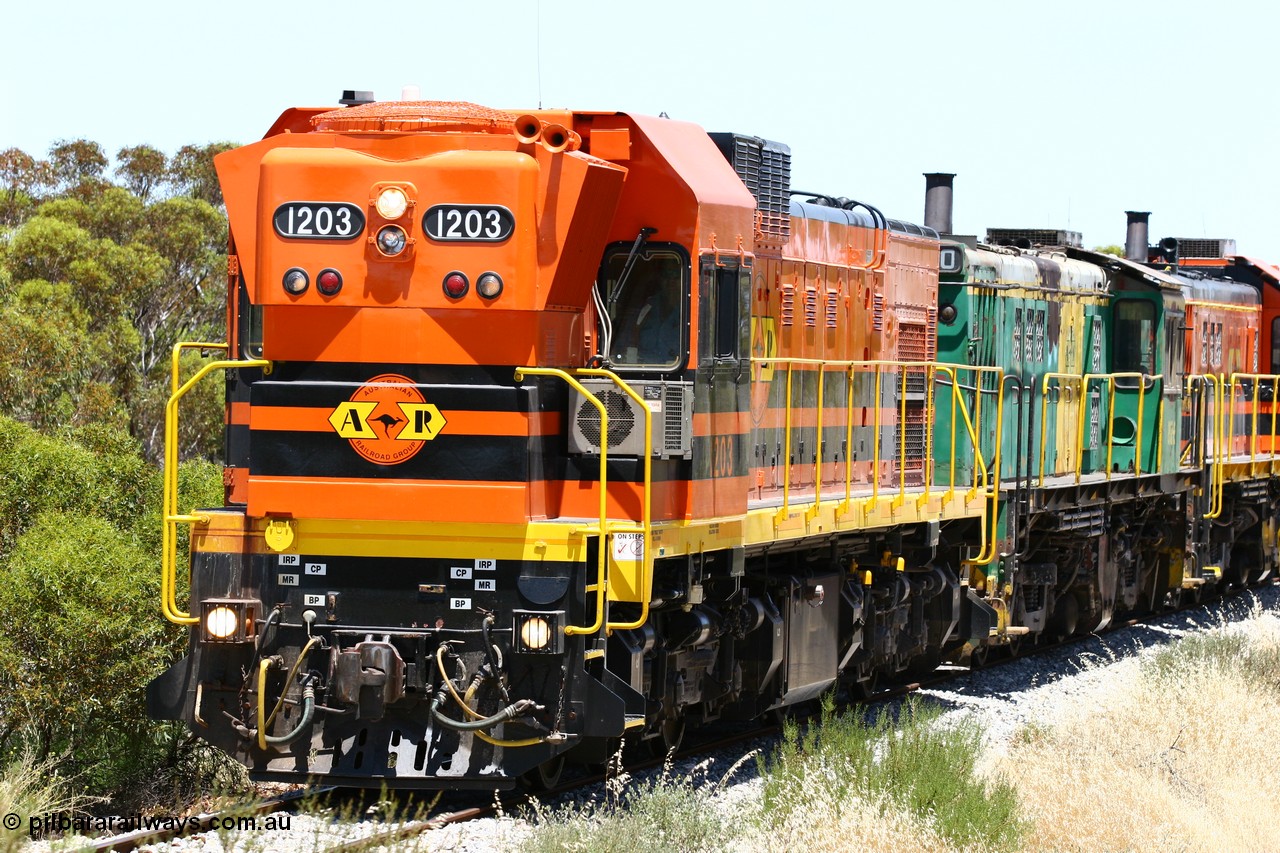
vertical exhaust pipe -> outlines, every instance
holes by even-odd
[[[1125,259],[1144,263],[1148,260],[1149,240],[1149,220],[1150,212],[1132,211],[1126,211],[1127,221],[1127,229],[1125,247]]]
[[[953,201],[953,185],[954,173],[925,173],[926,183],[926,193],[924,219],[924,225],[937,231],[941,234],[953,233],[952,215]]]

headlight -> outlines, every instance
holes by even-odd
[[[205,624],[206,630],[211,637],[224,640],[235,633],[239,625],[239,619],[234,610],[225,606],[219,606],[210,610],[205,617]]]
[[[518,653],[547,654],[559,654],[564,652],[564,635],[563,631],[564,611],[545,612],[513,611],[514,650]]]
[[[495,273],[491,272],[486,272],[481,275],[477,281],[477,292],[483,297],[487,299],[493,299],[502,293],[503,283],[501,277]]]
[[[521,625],[520,634],[523,645],[530,650],[541,650],[548,644],[550,637],[550,628],[546,620],[540,617],[530,617]],[[228,633],[234,630],[234,615],[233,623]]]
[[[375,207],[379,215],[388,220],[395,220],[404,214],[408,207],[408,199],[403,190],[397,187],[387,187],[380,192],[375,203]]]
[[[214,599],[201,602],[203,641],[214,643],[241,643],[253,639],[256,633],[255,614],[257,603],[253,601],[226,599]]]
[[[376,239],[376,244],[379,251],[386,256],[395,256],[400,254],[404,249],[407,243],[407,237],[404,230],[396,225],[388,225],[379,230]]]
[[[286,291],[293,295],[298,295],[306,291],[309,285],[309,279],[307,273],[301,269],[296,267],[288,270],[283,277],[283,286]]]

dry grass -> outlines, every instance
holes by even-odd
[[[1280,850],[1275,792],[1280,789],[1280,765],[1273,749],[1275,721],[1280,719],[1280,619],[1257,614],[1247,638],[1237,630],[1226,630],[1174,644],[1148,661],[1127,667],[1133,678],[1107,678],[1105,687],[1050,724],[1029,727],[1014,741],[1001,770],[1017,787],[1024,814],[1035,825],[1025,838],[1029,850],[1065,851],[1130,850],[1238,851]]]
[[[26,846],[29,839],[29,818],[51,815],[75,815],[102,801],[98,798],[75,795],[71,790],[77,786],[59,774],[56,762],[49,760],[42,761],[26,756],[13,761],[0,772],[0,815],[18,815],[20,820],[15,828],[8,825],[0,826],[0,852],[16,851]]]
[[[885,797],[875,802],[863,799],[845,800],[836,795],[834,788],[824,788],[816,777],[810,777],[799,795],[807,801],[805,810],[788,813],[780,823],[758,825],[737,841],[736,850],[801,850],[807,853],[841,853],[853,850],[875,853],[902,853],[906,851],[943,851],[956,850],[925,820]]]

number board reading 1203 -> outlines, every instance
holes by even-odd
[[[365,217],[363,211],[354,204],[339,202],[290,201],[279,205],[273,216],[273,228],[281,238],[307,240],[351,240],[359,236],[365,229]]]
[[[505,207],[498,205],[437,204],[431,207],[424,216],[423,229],[431,240],[443,242],[503,242],[513,234],[515,222],[512,212]]]

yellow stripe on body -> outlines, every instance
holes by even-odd
[[[426,558],[582,562],[586,559],[586,539],[596,535],[594,521],[535,522],[528,524],[436,523],[356,520],[291,519],[296,534],[286,552],[341,557]],[[658,558],[761,545],[905,524],[981,517],[986,501],[981,493],[971,496],[966,486],[949,491],[935,488],[925,497],[920,488],[908,489],[906,502],[896,502],[897,492],[883,494],[870,505],[857,492],[846,507],[842,495],[819,502],[794,502],[786,519],[778,520],[778,505],[754,507],[744,515],[688,521],[654,521],[651,553]],[[192,540],[194,552],[276,554],[263,540],[268,519],[252,519],[231,511],[213,511],[208,525],[197,526]]]
[[[816,506],[810,502],[798,502],[791,505],[786,519],[778,519],[778,505],[755,507],[744,515],[703,520],[654,523],[652,548],[655,558],[695,554],[737,547],[753,547],[776,542],[796,542],[810,537],[826,539],[833,533],[844,533],[931,521],[942,521],[982,517],[988,501],[981,492],[970,497],[968,487],[958,487],[953,491],[933,489],[925,499],[921,489],[907,489],[907,501],[899,503],[897,492],[883,494],[871,505],[866,505],[866,496],[853,495],[849,505],[843,508],[843,497],[823,500]]]
[[[1185,300],[1185,306],[1195,306],[1209,308],[1216,310],[1250,313],[1258,313],[1261,309],[1261,305],[1256,305],[1250,306],[1227,303],[1198,300]]]
[[[291,519],[296,535],[287,552],[328,556],[467,559],[480,558],[504,560],[577,562],[585,560],[587,535],[595,528],[587,521],[565,522],[538,522],[527,524],[435,523],[355,520]],[[262,538],[268,519],[247,519],[249,530],[244,532],[245,516],[227,512],[211,513],[211,523],[193,539],[193,551],[275,553]]]

